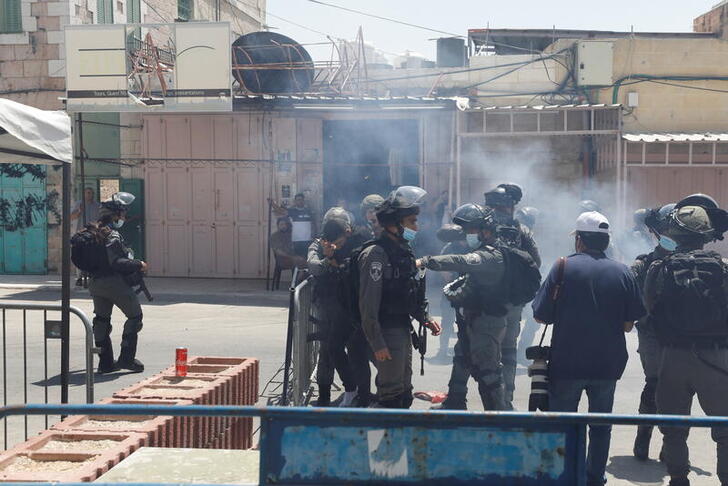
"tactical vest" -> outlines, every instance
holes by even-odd
[[[417,302],[417,283],[415,278],[417,273],[414,256],[411,250],[405,248],[390,238],[385,236],[375,240],[376,244],[382,247],[387,255],[389,262],[382,270],[382,296],[379,315],[382,327],[404,323],[409,326],[409,316],[416,312]]]

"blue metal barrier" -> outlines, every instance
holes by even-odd
[[[477,484],[500,485],[583,485],[585,481],[586,425],[647,425],[703,427],[728,426],[727,417],[706,417],[557,413],[473,412],[418,411],[374,409],[325,409],[286,407],[177,406],[173,407],[133,405],[29,405],[0,408],[0,418],[16,415],[136,415],[257,417],[261,418],[260,455],[260,484],[300,485],[305,484],[439,484],[466,485]]]

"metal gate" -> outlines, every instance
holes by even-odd
[[[47,213],[43,211],[37,211],[32,214],[33,225],[18,230],[0,224],[0,273],[7,274],[45,274],[47,270]],[[31,174],[26,173],[23,177],[15,178],[0,175],[0,197],[9,201],[12,209],[13,202],[28,198],[30,196],[39,197],[42,201],[46,196],[46,179],[34,179]],[[41,165],[39,167],[45,175],[46,166]]]
[[[263,163],[230,161],[194,162],[150,161],[145,166],[145,192],[147,204],[146,233],[147,258],[150,265],[150,274],[156,276],[179,277],[260,278],[265,274],[265,201],[269,184],[269,167]]]

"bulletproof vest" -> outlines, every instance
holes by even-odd
[[[652,313],[659,324],[656,328],[658,335],[666,342],[679,345],[688,344],[709,344],[728,340],[728,303],[724,286],[727,268],[719,254],[704,249],[685,252],[676,252],[664,258],[660,264],[656,285],[657,293]]]
[[[380,315],[397,315],[414,314],[417,304],[417,283],[415,278],[417,273],[414,256],[411,250],[403,247],[391,239],[385,236],[376,240],[376,244],[382,247],[387,255],[389,262],[382,270],[382,298],[380,306]]]
[[[330,271],[315,277],[314,282],[314,300],[320,303],[331,303],[344,304],[345,280],[347,279],[346,268],[344,265],[340,270]],[[334,252],[334,257],[337,262],[341,262],[345,264],[347,259],[351,254],[352,248],[347,244]],[[323,257],[322,250],[320,256]]]
[[[506,224],[499,224],[497,227],[496,234],[498,238],[506,244],[514,248],[520,249],[522,248],[523,238],[522,230],[519,223],[514,220]]]
[[[643,254],[636,257],[636,260],[642,262],[642,266],[635,276],[640,288],[643,289],[648,271],[653,262],[660,260],[670,254],[661,247],[657,247],[651,252],[647,254]]]

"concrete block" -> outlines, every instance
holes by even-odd
[[[28,43],[29,35],[28,31],[22,33],[4,34],[0,34],[0,45],[22,45]]]
[[[16,59],[15,54],[14,46],[0,46],[0,61],[12,61]]]
[[[58,77],[65,78],[65,60],[48,60],[48,76],[53,77]]]
[[[46,2],[36,2],[31,4],[31,15],[37,17],[48,15],[47,11],[47,7],[48,3]]]
[[[1,63],[0,64],[0,77],[6,78],[7,77],[23,77],[23,61],[6,61]]]
[[[47,42],[50,44],[60,44],[64,43],[64,32],[62,31],[47,31]]]
[[[37,22],[38,22],[37,18],[29,15],[23,17],[22,20],[23,30],[26,32],[34,32],[38,30]]]
[[[52,16],[70,16],[70,9],[69,2],[47,2],[47,15]]]
[[[47,17],[42,17],[37,20],[37,28],[42,29],[46,31],[57,31],[61,30],[60,16],[45,16]]]
[[[23,73],[25,77],[40,77],[47,76],[47,72],[48,66],[46,62],[41,60],[27,60],[23,62]]]

